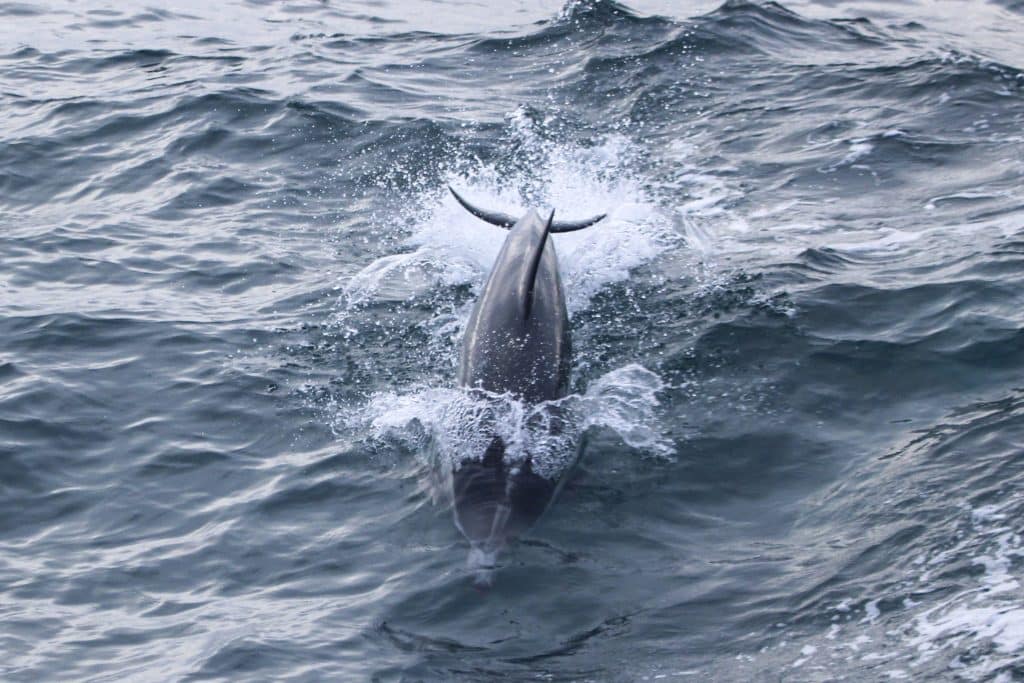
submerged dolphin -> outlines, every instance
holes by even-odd
[[[469,319],[463,341],[458,379],[461,386],[494,394],[508,394],[525,403],[534,405],[563,398],[568,392],[571,358],[571,342],[567,309],[554,246],[548,234],[583,229],[605,218],[605,214],[579,222],[553,222],[554,211],[546,218],[531,208],[521,219],[476,208],[449,188],[457,200],[471,213],[485,221],[510,230]],[[536,473],[530,453],[520,462],[509,464],[505,458],[506,444],[496,435],[483,455],[463,459],[452,472],[452,488],[455,523],[471,544],[469,563],[477,572],[477,584],[488,585],[498,551],[510,540],[525,532],[537,521],[556,496],[560,482]]]

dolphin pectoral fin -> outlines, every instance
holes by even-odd
[[[577,231],[591,226],[604,219],[608,215],[605,213],[594,217],[577,221],[560,221],[553,224],[550,229],[550,233],[561,233]]]
[[[521,284],[520,291],[523,293],[522,298],[522,317],[524,320],[529,317],[532,307],[534,295],[536,278],[539,267],[546,245],[553,221],[554,211],[553,209],[547,220],[539,242],[534,253],[531,256],[531,261],[528,269],[524,272],[525,281]]]
[[[516,219],[509,215],[497,212],[488,211],[477,207],[471,204],[459,194],[449,184],[448,188],[457,201],[470,213],[484,221],[503,228],[508,229],[515,225]]]

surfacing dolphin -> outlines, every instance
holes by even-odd
[[[518,221],[510,216],[477,208],[449,187],[456,200],[477,218],[510,230],[486,283],[472,311],[463,340],[458,380],[461,386],[494,394],[508,394],[531,406],[563,398],[568,392],[571,363],[571,341],[567,308],[555,250],[548,234],[581,230],[603,219],[605,214],[577,222],[554,222],[554,211],[545,218],[531,208]],[[463,459],[452,471],[452,488],[455,523],[471,545],[469,564],[476,572],[477,586],[489,585],[498,552],[510,541],[532,527],[556,497],[564,477],[549,478],[536,472],[530,452],[513,465],[505,460],[506,445],[499,436],[494,436],[484,454]],[[557,418],[550,423],[557,429]]]

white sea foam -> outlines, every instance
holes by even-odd
[[[1024,664],[1024,601],[1021,590],[1024,543],[1017,518],[1009,512],[1020,508],[1020,494],[1005,497],[1001,501],[965,510],[952,544],[915,558],[906,580],[855,607],[846,598],[833,606],[833,619],[826,633],[801,637],[793,633],[792,644],[783,643],[764,649],[764,657],[796,656],[791,666],[805,669],[813,659],[831,668],[861,665],[892,679],[923,679],[945,671],[959,680],[1009,680],[1007,668]],[[927,599],[913,600],[910,595],[930,595],[949,584],[936,578],[941,571],[957,571],[966,560],[982,571],[974,577],[965,579],[958,590],[935,601]],[[882,609],[881,604],[902,604],[902,608]]]
[[[1020,588],[1020,561],[1024,556],[1021,530],[1009,522],[1006,511],[1020,503],[1018,494],[999,503],[982,506],[971,510],[970,525],[960,537],[955,547],[942,553],[943,558],[960,558],[970,556],[974,565],[985,568],[977,583],[918,613],[905,627],[908,643],[918,654],[915,664],[919,665],[932,659],[954,657],[965,678],[978,679],[989,676],[1008,665],[1024,661],[1024,603]],[[962,663],[957,653],[971,648],[987,654]]]
[[[536,473],[555,478],[575,460],[581,435],[589,428],[608,428],[631,447],[655,457],[671,457],[675,451],[657,415],[657,393],[665,387],[656,374],[638,365],[632,364],[608,373],[593,382],[585,392],[538,405],[525,404],[509,395],[497,395],[457,388],[417,387],[405,393],[383,392],[374,395],[359,414],[365,428],[374,440],[400,442],[430,460],[428,464],[457,469],[464,460],[480,458],[494,437],[500,437],[506,446],[506,459],[515,466],[529,457]]]

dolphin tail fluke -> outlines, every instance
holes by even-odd
[[[484,221],[506,229],[510,228],[516,223],[517,219],[507,214],[482,209],[470,203],[449,186],[449,190],[458,202],[470,213]],[[552,233],[560,233],[577,231],[591,226],[605,218],[608,214],[601,214],[597,216],[577,221],[565,221],[553,222],[548,230]]]
[[[578,221],[561,221],[551,224],[550,233],[561,233],[577,231],[591,226],[604,219],[608,215],[604,213],[597,216]]]
[[[470,213],[484,221],[506,229],[511,228],[516,222],[515,218],[506,214],[484,210],[477,207],[471,204],[460,195],[449,185],[449,190],[458,202]]]

